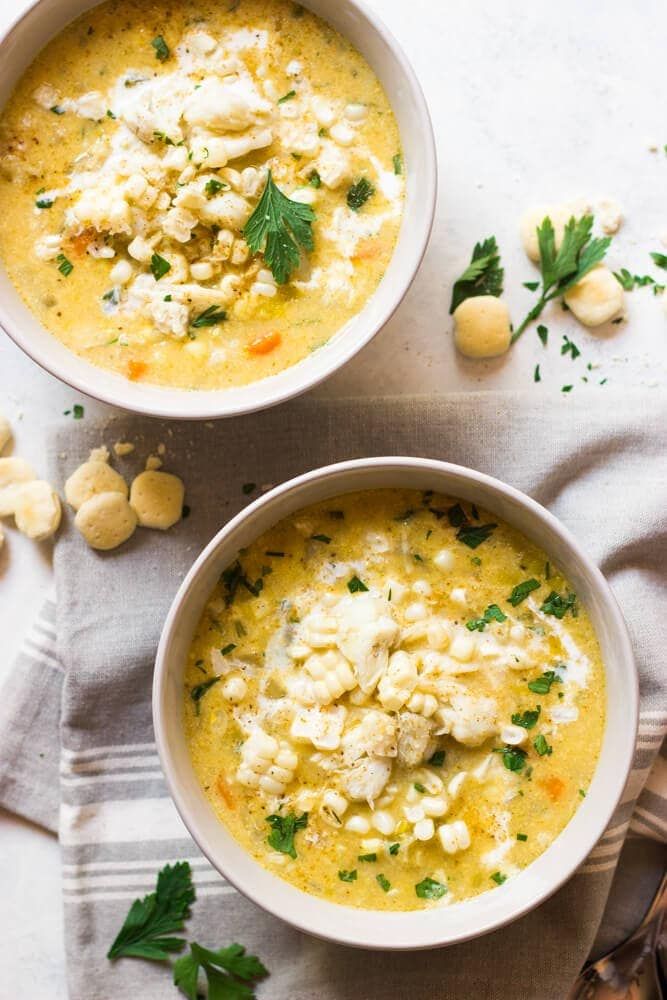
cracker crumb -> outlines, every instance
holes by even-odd
[[[154,471],[158,470],[162,467],[163,463],[161,459],[156,455],[148,455],[145,465],[145,469],[148,471]]]
[[[126,456],[134,451],[135,445],[127,441],[118,441],[113,444],[113,449],[116,455],[120,457]]]

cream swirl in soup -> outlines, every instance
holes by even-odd
[[[0,254],[13,282],[44,325],[78,355],[133,379],[182,388],[219,388],[249,383],[293,365],[323,344],[360,309],[378,285],[393,251],[403,208],[404,170],[396,121],[380,84],[361,55],[323,21],[288,0],[249,0],[211,5],[191,0],[170,8],[144,0],[119,0],[102,4],[78,19],[46,47],[19,83],[0,119]]]
[[[184,696],[184,723],[195,772],[216,814],[260,864],[309,893],[357,907],[400,910],[450,904],[497,888],[539,856],[564,828],[583,799],[597,764],[605,720],[605,681],[598,643],[585,609],[556,565],[518,531],[475,506],[430,493],[381,490],[343,496],[298,512],[260,537],[226,569],[202,616],[187,663]]]

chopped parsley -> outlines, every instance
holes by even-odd
[[[167,274],[171,268],[171,263],[157,253],[154,252],[151,257],[150,266],[151,271],[156,281],[159,280]]]
[[[398,843],[394,843],[389,846],[389,854],[395,857],[398,853],[400,848],[400,844]]]
[[[554,229],[550,218],[546,217],[537,229],[537,236],[540,256],[541,288],[537,302],[514,332],[512,336],[512,343],[516,342],[530,323],[538,318],[547,304],[553,299],[562,296],[603,260],[611,241],[609,237],[592,238],[593,215],[588,214],[576,220],[573,216],[566,224],[560,249],[556,250]]]
[[[312,224],[316,217],[312,207],[291,200],[275,185],[270,170],[262,196],[244,228],[244,236],[253,254],[263,250],[265,260],[278,284],[287,283],[291,272],[300,264],[300,248],[309,252],[314,248]]]
[[[206,309],[195,318],[191,324],[192,328],[198,328],[215,326],[225,321],[227,317],[227,312],[214,303]]]
[[[493,751],[502,754],[503,763],[506,768],[513,772],[518,772],[524,769],[527,752],[519,747],[510,746],[506,746]]]
[[[574,360],[581,355],[581,351],[567,335],[563,335],[563,343],[561,347],[561,355],[570,354],[573,361]]]
[[[517,833],[516,836],[516,840],[521,842],[525,842],[528,840],[528,836],[526,834],[522,833]]]
[[[65,114],[65,109],[57,105],[53,105],[49,110],[53,113],[60,116]]]
[[[566,393],[567,393],[571,392],[573,388],[573,384],[568,384],[563,386],[562,385],[561,392]]]
[[[164,62],[169,58],[170,52],[169,48],[162,35],[158,35],[150,42],[155,52],[156,57],[159,61]]]
[[[659,268],[667,270],[667,255],[657,252],[651,252],[650,255],[654,262]]]
[[[452,527],[460,527],[468,523],[468,519],[461,505],[458,503],[447,509],[447,515],[449,522]]]
[[[331,537],[324,534],[315,534],[310,536],[312,540],[317,541],[324,544],[328,544],[332,541]]]
[[[341,881],[349,883],[357,880],[358,874],[357,870],[355,869],[350,871],[346,870],[339,870],[338,876]]]
[[[245,588],[252,596],[258,597],[263,588],[263,581],[261,577],[253,583],[247,577],[239,560],[237,560],[221,574],[221,581],[225,591],[225,602],[227,607],[231,606],[237,594],[239,587]],[[238,630],[243,628],[242,623],[237,623],[237,631],[240,636],[246,633]]]
[[[580,789],[578,790],[580,797],[585,798],[586,796],[586,791],[582,789]]]
[[[276,550],[266,550],[265,555],[269,557],[284,558],[285,556],[285,552]]]
[[[357,856],[360,863],[361,862],[369,863],[377,861],[377,854],[375,852]]]
[[[316,169],[313,169],[310,173],[308,177],[308,182],[310,186],[316,189],[320,188],[322,183],[320,175]]]
[[[492,621],[503,622],[508,618],[496,604],[490,604],[487,608],[481,618],[469,620],[466,624],[466,628],[470,631],[476,631],[483,632],[487,624],[491,623]]]
[[[392,158],[393,169],[395,175],[401,175],[403,172],[403,166],[401,153],[395,153]]]
[[[190,694],[192,700],[195,706],[195,712],[198,716],[200,712],[200,704],[201,700],[211,687],[221,680],[221,675],[216,675],[200,683],[192,688]]]
[[[445,750],[436,750],[433,754],[428,760],[428,764],[435,767],[442,767],[444,763],[445,759]]]
[[[415,885],[415,891],[418,898],[425,899],[431,899],[436,900],[442,898],[448,889],[441,883],[429,877],[425,877],[424,879]]]
[[[77,403],[75,403],[72,408],[72,413],[73,419],[78,420],[84,418],[84,405]]]
[[[273,828],[267,840],[270,846],[279,852],[287,854],[293,859],[298,858],[294,842],[296,833],[307,826],[309,813],[305,812],[298,816],[294,813],[289,813],[285,815],[273,814],[267,817],[266,822]]]
[[[527,686],[534,693],[543,695],[549,693],[554,683],[561,683],[561,678],[556,674],[554,670],[550,670],[545,672],[538,678],[529,682]]]
[[[525,600],[529,594],[541,586],[539,582],[535,578],[530,578],[515,586],[507,600],[514,608]]]
[[[389,891],[391,887],[391,884],[387,878],[381,873],[376,876],[376,881],[381,888],[385,893]]]
[[[208,197],[216,194],[227,186],[225,183],[215,178],[210,178],[205,185],[205,192]]]
[[[364,592],[368,591],[368,587],[358,578],[359,577],[355,575],[348,581],[347,586],[350,593]]]
[[[660,284],[650,275],[641,275],[633,274],[624,267],[618,272],[613,272],[614,276],[626,291],[631,291],[635,288],[641,287],[652,286],[654,294],[660,294],[666,287]]]
[[[534,739],[533,744],[534,748],[539,756],[551,755],[552,751],[552,747],[548,743],[544,735],[540,734]]]
[[[374,186],[366,177],[360,177],[348,190],[346,198],[348,207],[355,212],[359,211],[363,206],[375,192]]]
[[[452,314],[460,304],[469,298],[484,295],[501,296],[503,289],[504,270],[501,265],[501,260],[495,236],[491,236],[476,244],[473,250],[470,263],[454,284],[449,312]]]
[[[541,713],[541,706],[538,705],[535,710],[526,710],[522,713],[516,713],[512,714],[511,719],[512,724],[525,728],[526,730],[531,729],[535,726]]]
[[[536,291],[539,287],[539,281],[528,281],[522,283],[525,288],[530,291]]]
[[[296,92],[293,88],[278,99],[277,104],[282,104],[292,99],[296,96]]]
[[[74,266],[63,253],[59,253],[56,258],[56,262],[58,263],[58,270],[63,276],[68,277],[72,273]]]
[[[557,592],[552,591],[543,603],[540,609],[543,613],[552,615],[561,621],[569,610],[574,618],[577,615],[576,602],[576,595],[570,591],[565,597],[560,596]]]
[[[36,200],[35,204],[38,209],[47,209],[53,206],[55,199],[41,197]]]
[[[229,643],[223,647],[220,651],[223,656],[227,656],[237,648],[237,644],[233,643]]]
[[[548,329],[545,325],[541,324],[537,326],[537,333],[540,340],[545,347],[547,346],[548,338]],[[535,287],[540,287],[537,283]]]
[[[414,782],[413,786],[416,791],[421,794],[425,794],[427,790],[424,785],[418,782]]]
[[[474,526],[469,524],[462,525],[457,532],[456,539],[460,541],[472,549],[476,548],[489,538],[497,526],[496,522],[487,524]]]
[[[534,381],[536,383],[541,381],[540,366],[541,365],[537,364],[534,371],[534,377],[533,375]]]
[[[502,885],[506,880],[507,876],[498,871],[493,874],[489,877],[498,885]]]
[[[253,482],[249,482],[242,485],[242,491],[244,495],[248,495],[252,493],[256,488],[256,484]]]

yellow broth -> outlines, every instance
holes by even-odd
[[[265,867],[308,893],[358,907],[404,910],[456,902],[496,888],[539,856],[568,823],[582,800],[596,767],[605,722],[605,682],[599,647],[588,616],[557,567],[518,531],[484,511],[439,495],[393,490],[345,495],[301,511],[279,523],[241,553],[211,596],[194,637],[185,673],[184,724],[195,772],[216,814],[246,849]],[[328,705],[315,704],[314,717],[345,716],[339,744],[328,751],[292,734],[295,716],[303,711],[303,680],[309,685],[308,658],[355,644],[359,601],[377,605],[397,625],[379,683],[364,693],[354,682]],[[391,775],[372,803],[350,799],[350,765],[359,766],[359,724],[372,711],[371,744],[381,726],[431,709],[424,699],[429,692],[439,707],[423,724],[433,726],[428,745],[418,763],[386,744]],[[287,779],[279,795],[242,783],[251,733],[258,728],[288,753],[275,775]],[[407,652],[419,676],[410,702],[397,708],[387,676],[399,648]],[[429,803],[435,833],[421,841],[416,835],[424,801]],[[367,664],[362,649],[350,670],[360,679]],[[461,822],[465,824],[470,845],[455,847]],[[457,715],[450,707],[462,696],[466,711]],[[249,765],[266,776],[266,764],[256,758]],[[347,801],[338,811],[329,805],[337,794]],[[360,759],[367,762],[376,746],[368,744]],[[297,818],[301,823],[290,840],[289,822]],[[502,742],[520,735],[521,745]],[[373,826],[381,814],[383,832]]]
[[[46,46],[21,79],[0,118],[0,255],[16,288],[44,326],[80,357],[132,379],[187,389],[215,389],[246,384],[282,371],[323,345],[356,314],[376,289],[393,251],[402,212],[403,170],[397,125],[383,89],[363,57],[325,22],[287,0],[245,0],[232,4],[190,0],[167,6],[147,0],[109,0],[78,18]],[[173,172],[161,190],[169,195],[161,210],[141,207],[145,182],[154,168],[138,169],[129,182],[125,174],[109,174],[107,189],[92,192],[93,211],[72,216],[84,170],[108,172],[107,156],[123,122],[123,107],[145,87],[181,67],[192,95],[213,72],[205,62],[193,65],[188,43],[193,33],[231,47],[230,63],[238,64],[271,110],[266,115],[275,133],[272,143],[209,171],[205,163],[187,163],[181,176],[212,179],[242,193],[246,170],[270,168],[281,191],[313,199],[313,253],[303,255],[298,270],[267,297],[252,292],[265,265],[261,252],[243,260],[242,223],[229,228],[235,247],[220,242],[219,227],[198,220],[185,244],[164,233],[160,222],[184,185]],[[179,261],[150,293],[156,300],[131,309],[125,300],[137,274],[151,274],[149,259],[136,262],[126,250],[136,229],[145,230],[153,250],[166,259],[175,254]],[[134,229],[127,233],[94,218],[106,193],[130,203]],[[345,177],[330,187],[314,178],[325,145],[348,165]],[[192,134],[180,143],[154,127],[142,152],[166,157],[182,146],[192,157]],[[347,191],[361,177],[371,180],[375,193],[355,212],[347,206]],[[177,275],[200,262],[211,262],[213,276],[182,285],[171,286]],[[158,310],[174,310],[181,302],[189,313],[175,336]],[[130,282],[118,285],[109,277],[120,259],[135,268]],[[207,326],[194,322],[211,306],[224,307],[226,320]],[[84,113],[70,104],[93,92],[100,110]],[[242,45],[247,32],[266,32],[265,48]],[[296,153],[305,128],[319,152]],[[158,59],[154,40],[163,38],[170,56]],[[247,214],[257,205],[261,188],[246,196]],[[315,111],[328,122],[333,112],[335,125],[318,127]],[[331,137],[340,126],[343,146]],[[61,255],[73,268],[63,274]],[[364,115],[363,120],[348,121],[345,115]],[[101,249],[115,257],[90,256]]]

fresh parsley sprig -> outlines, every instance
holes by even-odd
[[[300,263],[300,248],[311,253],[314,247],[312,224],[316,217],[311,206],[290,200],[275,184],[269,171],[265,188],[257,205],[244,228],[244,236],[252,253],[263,251],[265,260],[278,284],[286,284],[291,273]]]
[[[498,297],[502,294],[504,271],[500,263],[500,255],[495,237],[491,236],[474,246],[470,263],[463,273],[454,284],[451,303],[449,311],[451,315],[460,304],[468,298],[476,296],[487,295]]]
[[[586,215],[578,219],[571,218],[565,227],[561,247],[556,251],[554,229],[550,218],[546,217],[537,229],[538,243],[540,255],[541,289],[536,303],[512,335],[511,343],[515,342],[530,324],[540,316],[548,302],[563,295],[604,259],[611,241],[610,237],[592,238],[593,215]]]
[[[120,930],[107,954],[107,958],[135,957],[158,961],[167,960],[170,953],[182,950],[186,942],[183,938],[168,936],[183,929],[185,920],[190,914],[190,906],[195,898],[189,862],[179,862],[172,866],[167,864],[159,873],[155,892],[134,901]]]
[[[268,971],[255,955],[247,955],[242,945],[236,944],[216,950],[207,949],[196,943],[190,943],[190,953],[178,959],[174,965],[174,984],[191,1000],[197,1000],[201,995],[198,988],[201,971],[205,974],[208,986],[207,994],[210,1000],[250,1000],[255,995],[249,984],[268,975]]]

